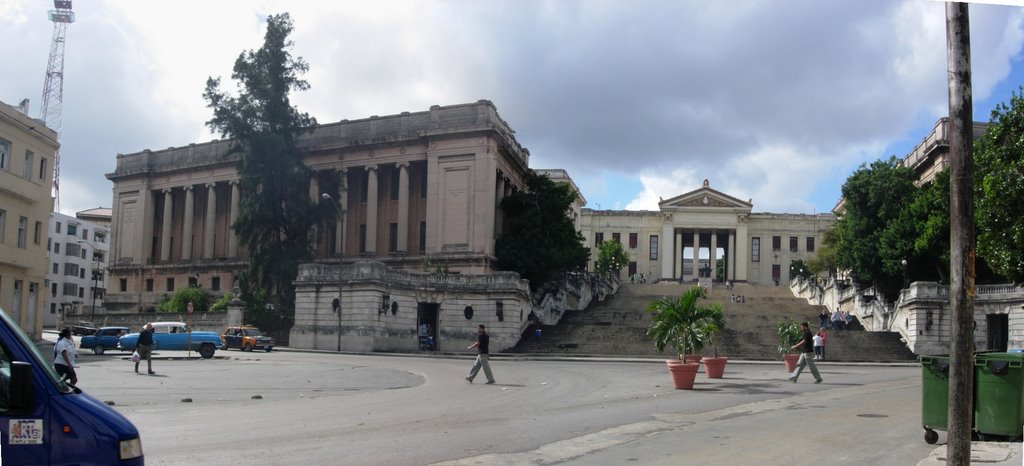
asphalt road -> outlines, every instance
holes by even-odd
[[[923,442],[920,421],[920,368],[821,364],[825,384],[815,385],[807,373],[797,385],[786,382],[783,364],[750,364],[730,362],[724,379],[711,381],[700,374],[694,391],[674,390],[662,362],[558,361],[494,359],[495,385],[468,384],[464,379],[472,359],[292,352],[252,353],[218,351],[214,360],[184,359],[185,353],[165,352],[154,359],[155,376],[134,374],[127,353],[80,354],[79,387],[101,400],[110,401],[140,429],[147,464],[329,464],[333,465],[512,464],[620,465],[625,464],[846,464],[915,465],[937,447]]]

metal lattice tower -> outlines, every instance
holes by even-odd
[[[54,0],[54,9],[48,12],[50,20],[54,23],[54,27],[42,99],[42,105],[40,118],[53,130],[58,134],[58,142],[60,135],[62,115],[64,53],[65,47],[65,35],[68,24],[74,22],[75,18],[71,0]],[[54,157],[53,193],[59,208],[59,187],[60,151],[58,147]]]

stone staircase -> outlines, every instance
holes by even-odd
[[[692,284],[668,283],[642,285],[623,283],[615,295],[582,311],[568,311],[557,325],[544,325],[539,339],[534,336],[535,327],[530,327],[517,345],[507,351],[517,353],[575,355],[606,355],[644,357],[673,357],[671,350],[659,353],[646,333],[651,321],[647,307],[650,302],[665,296],[677,296]],[[794,297],[787,287],[737,285],[731,290],[726,290],[723,285],[709,291],[709,300],[722,304],[727,327],[718,341],[718,355],[735,359],[758,360],[782,359],[777,350],[776,323],[787,318],[798,322],[807,321],[815,331],[821,306],[807,304],[806,300]],[[880,332],[864,332],[855,322],[848,331],[828,332],[825,359],[834,361],[910,362],[916,357],[901,341],[898,333]],[[746,302],[732,302],[730,295],[743,295]],[[714,348],[705,348],[705,355],[712,355]]]

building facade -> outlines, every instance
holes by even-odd
[[[82,218],[94,218],[103,222],[102,209],[92,209],[74,217],[52,212],[49,219],[49,237],[47,241],[47,254],[50,267],[46,275],[47,305],[43,320],[44,327],[53,327],[70,324],[78,320],[95,320],[96,315],[102,315],[103,299],[110,235],[108,215],[106,225],[89,221]]]
[[[316,238],[317,260],[331,264],[371,258],[399,271],[441,267],[453,273],[484,274],[494,270],[494,241],[502,230],[501,198],[522,188],[530,153],[515,140],[513,132],[489,100],[470,104],[432,107],[427,111],[324,124],[299,138],[298,145],[305,155],[305,163],[318,173],[310,181],[310,198],[316,201],[337,203],[336,221],[310,233]],[[114,183],[109,278],[105,307],[110,311],[133,312],[151,307],[180,287],[198,284],[219,295],[229,291],[247,259],[247,251],[230,227],[239,212],[239,155],[229,152],[229,141],[216,141],[160,150],[117,155],[116,170],[106,176]],[[319,186],[338,186],[337,192],[325,192]]]
[[[45,300],[41,290],[47,273],[47,222],[53,207],[53,157],[59,145],[56,132],[46,127],[43,121],[28,117],[25,113],[27,105],[19,108],[0,102],[0,307],[19,324],[26,333],[37,339],[41,337]]]
[[[813,257],[825,233],[835,220],[832,214],[801,215],[794,214],[754,213],[752,204],[711,188],[709,181],[705,179],[702,188],[659,202],[659,211],[606,211],[581,209],[581,231],[593,253],[588,269],[595,270],[599,245],[604,241],[611,240],[621,243],[631,259],[622,273],[624,278],[642,274],[646,280],[696,281],[702,276],[715,280],[766,285],[788,284],[790,277],[789,265],[795,260],[807,260]]]

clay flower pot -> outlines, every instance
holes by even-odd
[[[699,370],[700,364],[696,363],[680,363],[676,364],[669,364],[668,367],[674,388],[679,389],[684,389],[688,390],[693,388],[697,372]]]
[[[701,362],[702,356],[699,354],[685,354],[684,357],[683,362],[688,363],[695,363],[699,364]]]
[[[794,353],[784,353],[784,359],[786,366],[787,372],[791,373],[795,371],[797,364],[799,360],[800,354]]]
[[[727,357],[703,357],[702,361],[704,365],[704,369],[708,378],[723,378],[725,368],[727,361]]]

